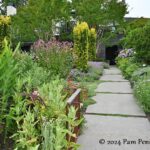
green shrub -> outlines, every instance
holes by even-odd
[[[17,62],[18,64],[19,72],[19,76],[25,76],[23,75],[27,73],[26,72],[30,70],[36,66],[38,65],[33,61],[32,56],[28,53],[18,51],[15,55],[14,58]]]
[[[150,80],[146,79],[147,80],[142,81],[144,80],[140,80],[136,83],[134,88],[135,94],[136,97],[142,106],[144,110],[146,113],[150,113]]]
[[[137,69],[132,75],[131,81],[133,82],[137,82],[139,79],[143,79],[148,76],[150,77],[150,67],[145,67],[143,68],[144,67]]]
[[[11,50],[6,39],[4,39],[4,49],[2,49],[2,53],[0,55],[0,124],[1,128],[0,132],[0,136],[2,136],[1,141],[1,145],[4,146],[4,149],[8,149],[9,144],[9,135],[12,133],[13,127],[12,119],[9,114],[11,109],[10,108],[14,103],[13,95],[14,95],[18,76],[19,74],[18,64],[16,60],[15,61],[14,56],[18,48],[18,47],[16,48],[14,52]],[[6,144],[7,142],[8,144]],[[1,146],[0,148],[1,150]]]
[[[124,73],[126,78],[129,79],[132,77],[133,72],[139,68],[137,64],[131,64],[126,68],[125,73]]]
[[[129,63],[129,59],[127,58],[118,58],[117,60],[117,64],[119,68],[120,68],[122,72],[126,72],[125,71]]]
[[[150,25],[146,25],[146,26],[142,28],[138,28],[130,31],[127,35],[124,40],[124,43],[130,47],[134,48],[135,52],[136,52],[135,56],[138,61],[143,62],[149,64],[150,64],[150,58],[149,60],[150,56]]]
[[[72,69],[71,73],[70,71],[70,76],[74,81],[83,82],[83,81],[86,82],[84,81],[91,82],[99,79],[102,74],[103,70],[103,68],[99,68],[89,67],[87,72],[86,73],[81,71],[77,69]]]
[[[89,31],[89,38],[88,36],[89,42],[89,51],[88,49],[89,60],[95,60],[96,58],[96,32],[95,28],[91,28]]]
[[[19,73],[18,70],[17,62],[14,60],[13,56],[15,52],[13,53],[8,44],[6,40],[4,40],[4,45],[5,43],[4,49],[2,53],[1,55],[0,53],[0,115],[0,124],[3,123],[3,120],[6,124],[6,114],[10,113],[9,112],[9,108],[12,103],[12,96],[14,92],[14,89],[16,85],[16,81]]]
[[[138,64],[134,62],[134,58],[130,57],[126,58],[117,58],[117,64],[118,66],[121,70],[123,74],[127,79],[131,79],[133,72],[139,68],[139,65]]]
[[[30,90],[35,89],[45,83],[49,82],[52,78],[52,77],[50,73],[51,72],[46,69],[47,68],[40,67],[38,63],[34,62],[33,57],[33,56],[27,53],[21,52],[17,52],[15,55],[14,59],[18,62],[17,63],[18,68],[19,72],[18,75],[24,82],[25,85],[29,80],[30,82]]]

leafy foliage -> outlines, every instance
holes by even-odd
[[[35,127],[37,123],[36,119],[35,121],[35,117],[34,113],[30,113],[30,108],[23,117],[24,117],[22,121],[24,122],[20,125],[18,123],[18,129],[17,133],[13,135],[17,140],[16,141],[16,146],[15,150],[23,149],[34,150],[38,150],[39,145],[38,142],[38,132],[36,128]]]
[[[135,94],[135,95],[143,108],[146,113],[150,113],[150,98],[149,100],[150,94],[150,89],[149,91],[150,87],[150,81],[147,79],[143,80],[140,80],[136,83],[134,88]]]
[[[145,18],[139,18],[137,19],[136,19],[128,23],[127,22],[126,29],[126,33],[127,35],[129,31],[130,33],[130,31],[138,28],[142,28],[148,23],[149,19]]]
[[[143,68],[139,68],[135,71],[134,72],[132,75],[131,81],[133,82],[137,82],[139,80],[144,80],[145,76],[150,76],[150,67],[143,67],[145,68],[141,67]]]
[[[133,58],[118,58],[117,61],[118,66],[122,71],[124,75],[127,79],[131,79],[133,72],[137,70],[139,67],[140,66],[136,63],[135,63]]]
[[[121,1],[115,0],[93,0],[95,1],[87,0],[73,0],[73,5],[77,11],[79,17],[80,15],[80,21],[85,21],[91,26],[95,27],[99,25],[100,24],[107,25],[110,23],[114,22],[119,23],[123,21],[124,15],[125,15],[127,11],[127,7],[125,3]]]
[[[133,30],[131,30],[123,40],[123,41],[126,46],[127,44],[129,48],[130,47],[134,48],[134,49],[136,53],[136,55],[135,55],[138,61],[141,61],[145,63],[150,64],[150,51],[149,46],[150,48],[149,42],[150,44],[150,38],[149,34],[150,30],[150,25],[148,24],[146,25],[142,28],[137,28]]]
[[[12,37],[14,42],[19,41],[25,42],[34,41],[40,38],[44,39],[45,40],[49,40],[52,34],[52,29],[53,23],[54,23],[63,18],[63,17],[66,18],[68,17],[68,4],[67,0],[50,0],[52,1],[46,0],[29,0],[27,4],[24,6],[18,8],[17,15],[13,17],[12,29]]]
[[[104,68],[99,69],[101,68],[96,69],[98,68],[89,67],[88,70],[88,72],[84,73],[86,72],[81,72],[80,70],[76,69],[72,69],[72,71],[70,73],[71,78],[76,81],[81,81],[79,82],[84,81],[91,82],[99,79],[99,76],[102,75],[103,69]]]
[[[89,31],[89,51],[88,49],[89,60],[95,60],[96,58],[96,32],[95,28],[91,28]]]
[[[68,109],[68,116],[66,113],[66,94],[64,90],[65,81],[56,77],[52,79],[51,76],[45,67],[41,67],[26,53],[21,53],[16,50],[12,52],[5,39],[5,47],[2,54],[0,56],[0,71],[2,72],[0,75],[0,109],[1,113],[0,120],[0,125],[2,128],[0,131],[0,136],[4,134],[1,144],[5,146],[5,141],[11,137],[14,148],[12,144],[11,147],[3,147],[6,149],[12,148],[16,150],[49,150],[49,148],[62,150],[63,149],[73,148],[75,149],[79,146],[71,141],[66,139],[66,133],[71,137],[77,137],[74,133],[74,129],[75,125],[79,125],[83,120],[76,120],[76,112],[75,108]],[[70,127],[66,129],[66,122]]]
[[[122,71],[125,76],[125,77],[129,79],[131,83],[134,88],[134,93],[138,101],[139,102],[146,113],[150,113],[150,99],[149,101],[150,93],[150,68],[149,66],[145,67],[140,65],[140,64],[135,63],[134,59],[132,58],[118,58],[117,62],[119,67]]]
[[[61,119],[56,119],[58,120],[50,120],[50,121],[43,124],[42,134],[44,138],[43,145],[43,150],[61,150],[65,148],[63,147],[66,147],[67,142],[65,136],[66,138],[67,130],[65,128],[65,121]]]
[[[9,112],[9,108],[12,103],[12,94],[13,94],[16,83],[17,76],[18,74],[17,63],[13,58],[14,53],[10,49],[6,40],[5,38],[4,43],[5,45],[2,54],[0,54],[0,86],[0,118],[0,123],[2,123],[6,121],[5,119],[5,115]]]

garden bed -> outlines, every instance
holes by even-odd
[[[70,107],[74,107],[75,109],[76,111],[77,109],[75,116],[75,120],[73,121],[78,121],[76,122],[80,121],[81,117],[81,110],[80,112],[81,101],[80,99],[81,89],[77,89],[76,91],[75,89],[75,93],[74,91],[71,96],[68,98],[67,103],[66,110],[66,114],[68,117],[69,109]],[[78,126],[75,126],[73,130],[73,134],[77,135],[75,137],[69,136],[71,135],[66,134],[66,138],[68,142],[72,142],[76,143],[77,142],[77,138],[79,134],[80,130],[80,125],[76,125]],[[8,140],[5,146],[4,145],[0,145],[0,149],[3,150],[7,150],[4,147],[7,147],[8,150],[12,150],[13,148],[13,142],[10,138],[10,140]],[[3,138],[4,138],[0,133],[0,140],[1,142]],[[69,129],[69,126],[67,122],[66,123],[66,127],[69,131],[68,127]],[[70,150],[73,148],[68,148],[68,150]],[[2,130],[2,125],[1,128]]]

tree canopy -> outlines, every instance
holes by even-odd
[[[25,41],[33,41],[39,37],[43,38],[44,39],[46,35],[47,37],[51,35],[52,31],[52,25],[54,20],[58,20],[63,18],[67,18],[68,16],[69,11],[68,4],[67,0],[28,0],[28,2],[25,6],[18,8],[17,13],[17,15],[13,17],[13,26],[12,24],[14,34],[12,34],[16,36],[13,38],[18,38],[18,40]]]
[[[117,24],[123,22],[125,14],[127,13],[127,6],[123,1],[113,0],[78,0],[72,0],[73,6],[74,6],[76,10],[80,20],[85,21],[91,26],[96,26],[101,24],[102,25],[107,25],[111,23]]]
[[[122,23],[124,21],[124,17],[127,12],[127,6],[123,1],[115,0],[72,0],[72,2],[68,2],[68,0],[13,0],[3,0],[3,5],[7,6],[8,3],[11,2],[17,7],[17,15],[13,17],[12,18],[12,38],[16,40],[17,41],[33,41],[40,37],[44,39],[45,37],[43,36],[47,35],[48,39],[52,34],[52,26],[54,21],[63,20],[67,20],[69,21],[71,16],[70,12],[73,8],[74,9],[76,10],[76,14],[75,14],[78,21],[84,21],[88,23],[90,27],[94,27],[98,29],[99,29],[99,25],[106,26],[110,24],[112,24],[115,26]]]
[[[118,26],[123,26],[124,22],[124,15],[128,13],[127,10],[127,4],[122,0],[123,1],[115,0],[72,0],[73,7],[75,8],[77,13],[78,19],[80,21],[86,21],[89,25],[91,27],[95,27],[97,30],[98,36],[97,36],[99,40],[100,41],[108,44],[110,39],[113,37],[115,37],[117,34],[116,29],[115,32],[112,32],[112,27],[115,27],[115,29],[121,28]]]

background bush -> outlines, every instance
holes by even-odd
[[[117,58],[117,64],[119,68],[120,68],[122,72],[125,77],[125,78],[130,79],[131,79],[133,72],[139,68],[139,66],[135,61],[133,57],[128,57],[126,58]]]
[[[89,51],[88,49],[89,60],[95,60],[96,58],[96,39],[97,35],[96,37],[96,32],[95,28],[91,28],[89,31],[89,39],[88,37],[89,41]]]
[[[131,48],[131,47],[134,48],[135,52],[136,52],[135,56],[139,62],[143,62],[149,64],[150,64],[150,58],[149,60],[150,56],[150,25],[148,24],[146,25],[142,28],[138,28],[130,31],[127,35],[124,40],[125,45],[126,45]]]
[[[99,79],[102,74],[103,70],[103,68],[95,68],[90,66],[88,69],[89,70],[85,73],[86,72],[82,72],[78,69],[72,69],[69,75],[74,81],[83,82],[81,81],[87,82],[91,82]]]
[[[137,82],[136,83],[134,88],[135,94],[135,95],[143,108],[146,113],[150,113],[150,77],[148,81],[148,79],[144,80],[140,80]]]
[[[131,80],[133,82],[137,82],[139,80],[144,80],[145,77],[150,77],[150,67],[141,67],[143,68],[139,68],[133,72]]]
[[[134,93],[138,101],[146,113],[150,113],[150,68],[149,66],[145,67],[141,66],[143,65],[139,63],[136,63],[134,57],[129,57],[125,58],[117,58],[117,63],[119,67],[122,71],[122,72],[126,78],[130,80],[131,84],[134,88]]]
[[[143,108],[146,113],[150,113],[150,67],[143,67],[145,68],[140,68],[133,73],[132,78],[132,82],[134,82],[134,91],[135,95]]]

